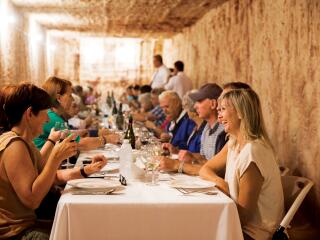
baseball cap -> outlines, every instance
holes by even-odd
[[[220,86],[214,83],[207,83],[200,87],[200,88],[197,92],[189,94],[189,96],[192,100],[197,101],[201,101],[207,98],[210,99],[218,99],[223,90],[222,89]]]

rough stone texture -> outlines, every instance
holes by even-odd
[[[320,2],[316,0],[302,1],[276,0],[272,1],[262,0],[231,0],[212,10],[193,26],[188,28],[164,43],[164,59],[170,66],[178,59],[184,61],[186,65],[186,72],[198,86],[207,82],[225,83],[229,81],[242,81],[250,83],[260,96],[267,128],[281,163],[289,167],[293,173],[308,177],[316,183],[309,197],[310,209],[317,209],[313,213],[319,222],[320,196],[320,107],[320,44],[319,40],[320,32]]]
[[[42,27],[35,22],[33,22],[32,31],[30,31],[30,21],[24,15],[17,11],[10,1],[5,0],[1,0],[1,11],[2,18],[4,15],[9,16],[14,16],[15,22],[10,22],[2,19],[0,35],[0,86],[9,83],[15,83],[23,81],[30,81],[36,83],[42,82],[45,75],[44,60],[44,50],[45,36]],[[36,32],[43,37],[43,42],[37,42],[34,37]]]
[[[149,82],[152,74],[152,54],[155,44],[155,40],[149,39],[137,39],[89,37],[82,37],[77,38],[56,36],[56,33],[51,34],[49,30],[48,37],[47,60],[47,76],[53,75],[83,84],[90,83],[94,83],[98,78],[103,85],[107,82],[118,82],[122,80],[134,82],[138,83]],[[128,59],[133,60],[128,64]],[[130,50],[137,50],[137,52],[133,52]],[[50,46],[54,46],[53,50]]]
[[[77,0],[12,0],[23,12],[28,14],[33,17],[42,25],[48,29],[68,30],[79,32],[101,32],[109,35],[118,36],[125,36],[158,35],[171,35],[180,31],[183,27],[190,26],[203,16],[209,10],[225,1],[226,0],[127,0],[89,0],[91,1]]]
[[[74,82],[79,82],[79,70],[78,68],[80,64],[79,61],[79,40],[71,38],[69,39],[61,38],[57,38],[48,34],[49,42],[50,46],[53,46],[53,50],[49,47],[47,49],[47,76],[56,76],[73,81]]]

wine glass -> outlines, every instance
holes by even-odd
[[[59,140],[60,142],[64,139],[69,135],[69,131],[68,126],[66,122],[56,122],[54,128],[57,131],[61,131],[60,140]],[[72,168],[73,164],[70,164],[69,159],[68,157],[66,160],[66,165],[65,163],[66,168]]]
[[[162,151],[161,144],[157,143],[153,143],[153,144],[148,145],[146,156],[145,167],[146,165],[146,174],[150,173],[151,171],[151,182],[147,183],[147,185],[154,186],[158,185],[159,171],[160,160],[156,157],[160,156]]]
[[[159,184],[158,181],[159,173],[159,169],[160,161],[154,157],[152,156],[148,158],[146,164],[146,169],[147,173],[150,172],[151,172],[151,182],[148,182],[147,185],[153,186],[157,186]]]

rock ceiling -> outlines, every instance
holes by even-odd
[[[29,17],[31,17],[45,28],[45,29],[90,34],[102,34],[110,36],[140,37],[161,36],[169,36],[182,31],[184,27],[191,26],[207,12],[211,9],[226,1],[227,0],[11,0],[19,9]]]

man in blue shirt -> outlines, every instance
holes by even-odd
[[[166,91],[159,95],[160,106],[164,112],[171,120],[167,127],[167,132],[161,134],[160,139],[165,140],[170,139],[170,143],[174,146],[180,149],[187,149],[187,143],[189,136],[192,132],[195,126],[195,124],[188,116],[187,112],[182,109],[182,104],[181,100],[179,96],[176,92],[172,91]]]
[[[170,171],[174,171],[183,172],[194,175],[197,175],[201,167],[206,161],[210,159],[221,150],[227,141],[223,126],[218,122],[218,117],[217,108],[218,104],[217,100],[222,92],[222,90],[217,84],[209,83],[204,85],[196,92],[189,95],[196,103],[195,108],[200,118],[204,119],[207,123],[202,133],[201,140],[201,145],[200,154],[192,153],[188,151],[184,151],[183,154],[179,154],[180,162],[172,160],[168,158],[161,158],[160,169]]]

